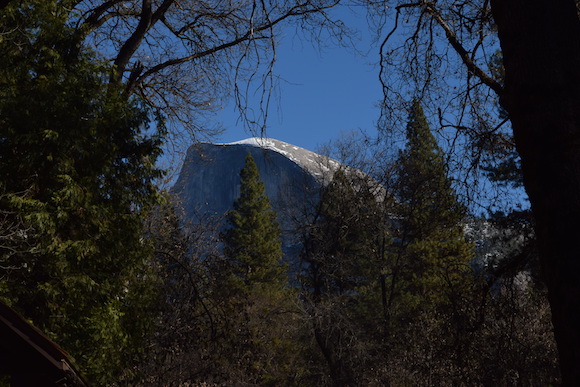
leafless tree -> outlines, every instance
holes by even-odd
[[[257,131],[264,128],[272,91],[276,84],[274,66],[281,27],[293,26],[303,33],[316,37],[324,31],[339,37],[345,32],[344,25],[327,16],[327,10],[337,5],[339,0],[321,0],[272,1],[254,0],[230,1],[215,0],[205,1],[179,0],[75,0],[70,11],[71,23],[76,30],[77,44],[89,44],[107,61],[115,66],[109,78],[111,83],[122,84],[128,95],[138,95],[174,123],[173,135],[179,127],[195,137],[203,137],[220,128],[206,119],[222,107],[225,98],[234,97],[244,124]]]

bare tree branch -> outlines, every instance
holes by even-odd
[[[477,66],[473,60],[473,50],[471,55],[463,46],[458,39],[455,33],[443,18],[433,2],[424,2],[423,5],[424,9],[430,14],[437,23],[445,32],[447,39],[449,43],[457,53],[469,71],[480,79],[486,85],[499,95],[501,95],[503,90],[502,86],[496,81],[485,73],[479,66]],[[477,43],[481,45],[481,41]]]
[[[146,80],[150,76],[168,67],[177,65],[204,57],[237,45],[246,41],[254,39],[262,39],[256,37],[256,33],[271,29],[281,22],[293,16],[303,16],[310,13],[319,12],[320,9],[300,11],[305,5],[297,5],[292,8],[285,14],[273,20],[267,19],[266,23],[260,26],[251,25],[249,30],[243,35],[236,39],[184,57],[176,58],[158,64],[150,68],[141,75],[134,84],[127,85],[130,92]],[[183,29],[180,31],[175,31],[176,36],[182,35]],[[264,4],[262,10],[267,11]]]
[[[340,0],[301,0],[289,2],[278,1],[247,0],[234,2],[213,0],[198,1],[188,0],[80,0],[70,17],[77,22],[79,44],[91,45],[106,60],[115,66],[109,78],[112,83],[123,84],[128,96],[135,94],[164,113],[172,126],[171,137],[185,130],[190,137],[209,133],[207,120],[227,98],[238,95],[236,103],[244,124],[254,130],[256,124],[264,126],[270,97],[275,81],[273,70],[278,33],[282,25],[294,22],[315,39],[318,34],[336,35],[339,41],[346,28],[328,17],[324,12],[339,4]],[[257,119],[253,117],[250,105],[258,102]],[[255,91],[263,93],[262,98],[254,96]],[[210,126],[216,128],[214,119]]]

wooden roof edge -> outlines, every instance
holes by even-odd
[[[0,299],[0,323],[2,323],[19,337],[45,359],[68,379],[72,379],[75,386],[89,386],[89,383],[84,379],[80,373],[69,359],[70,355],[51,339],[43,332],[25,319],[25,318]]]

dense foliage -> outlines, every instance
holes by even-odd
[[[337,171],[331,183],[322,191],[320,205],[310,223],[304,242],[301,299],[308,323],[307,328],[321,355],[312,367],[321,375],[317,382],[324,385],[451,385],[465,383],[471,385],[505,385],[515,380],[525,384],[550,384],[558,381],[557,361],[544,287],[533,278],[534,272],[528,264],[529,243],[514,243],[514,239],[528,240],[529,227],[516,227],[512,222],[498,223],[468,218],[467,207],[461,203],[453,188],[442,153],[432,133],[419,103],[414,101],[410,104],[406,145],[392,165],[377,168],[388,174],[389,192],[377,190],[377,180],[351,169]],[[477,250],[467,234],[479,242],[483,240],[493,246],[493,252]],[[470,232],[478,221],[488,229],[476,236]]]
[[[96,59],[95,55],[75,42],[74,33],[68,26],[66,10],[52,2],[14,2],[1,11],[0,66],[0,205],[4,214],[3,228],[11,224],[16,227],[0,248],[0,296],[69,352],[94,384],[112,383],[130,375],[126,372],[138,357],[143,339],[151,322],[149,306],[154,295],[147,263],[152,248],[142,239],[142,215],[158,198],[154,181],[162,174],[155,166],[163,135],[162,121],[151,122],[152,113],[104,81],[110,69]]]
[[[400,362],[393,376],[400,382],[415,384],[428,377],[437,384],[449,379],[460,378],[468,380],[464,364],[466,351],[471,340],[468,333],[477,315],[474,311],[478,300],[472,297],[472,290],[478,286],[479,280],[471,266],[475,253],[473,244],[467,241],[464,230],[467,212],[455,194],[442,153],[428,124],[420,103],[416,99],[411,103],[406,131],[406,147],[398,154],[394,190],[398,203],[393,210],[396,215],[393,248],[390,256],[387,307],[389,319],[391,348],[397,359],[406,358],[407,362]],[[438,366],[429,365],[430,360],[437,359]]]
[[[320,200],[303,241],[301,287],[301,298],[308,317],[308,330],[325,362],[317,364],[318,371],[327,378],[325,382],[337,385],[353,385],[363,382],[364,368],[369,365],[370,356],[381,344],[382,319],[379,282],[382,263],[381,247],[387,239],[384,214],[375,194],[376,185],[360,172],[353,169],[339,169],[334,173],[331,183],[322,189]]]
[[[283,254],[281,249],[280,230],[276,213],[272,209],[257,167],[252,155],[248,153],[245,159],[245,166],[240,172],[240,195],[233,204],[234,209],[226,215],[226,229],[222,236],[228,276],[222,284],[228,289],[228,304],[233,307],[232,313],[239,313],[238,318],[234,320],[239,341],[234,350],[242,360],[247,357],[250,361],[242,361],[239,365],[246,365],[245,377],[259,384],[286,384],[305,370],[297,362],[295,350],[300,352],[299,344],[295,342],[295,332],[288,330],[286,324],[296,319],[298,310],[295,301],[295,294],[289,287],[287,267],[282,261]]]

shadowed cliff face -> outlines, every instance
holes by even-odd
[[[265,189],[273,208],[277,212],[282,231],[282,241],[284,250],[293,255],[293,246],[297,244],[296,237],[298,227],[306,221],[312,213],[320,195],[321,187],[328,183],[332,174],[339,166],[338,162],[301,148],[275,140],[254,138],[230,144],[219,144],[201,143],[190,147],[188,151],[178,179],[171,191],[182,208],[184,220],[194,222],[201,218],[209,216],[221,217],[229,210],[233,208],[233,203],[239,195],[240,171],[244,166],[244,160],[247,153],[251,153],[259,170]]]

